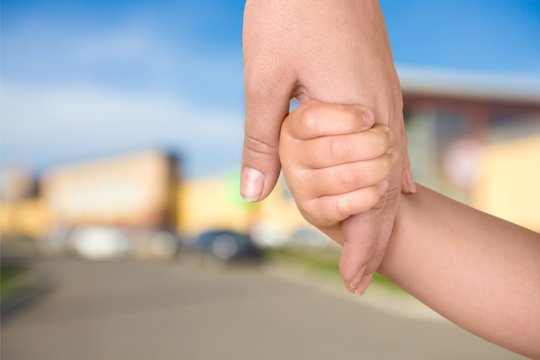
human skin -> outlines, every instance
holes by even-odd
[[[476,210],[420,186],[416,194],[403,195],[385,257],[378,271],[443,316],[465,329],[496,344],[533,358],[540,358],[540,251],[540,235],[526,229]],[[340,244],[345,244],[341,224],[346,215],[372,207],[383,193],[378,186],[388,167],[387,148],[384,129],[367,129],[351,119],[368,110],[360,106],[346,106],[322,104],[311,104],[294,111],[284,122],[281,135],[280,154],[286,180],[300,210],[305,217]],[[328,150],[331,143],[340,143],[345,150],[356,144],[355,151],[347,153],[348,158],[336,157]],[[367,285],[361,282],[354,291],[363,292]],[[329,117],[334,118],[333,127],[322,120]],[[380,144],[366,147],[358,146],[359,143]],[[350,231],[362,231],[353,227]]]
[[[457,325],[493,343],[535,359],[540,359],[540,235],[519,226],[476,210],[418,185],[418,193],[410,195],[403,195],[388,249],[379,271],[409,293]]]
[[[337,105],[310,101],[303,104],[292,112],[283,123],[281,131],[280,156],[283,167],[283,173],[302,215],[312,224],[342,245],[346,252],[347,240],[343,225],[351,216],[384,206],[384,199],[388,186],[388,178],[392,163],[396,161],[395,153],[390,151],[388,127],[376,124],[372,127],[373,121],[363,121],[363,119],[372,119],[372,112],[362,105]],[[347,287],[351,292],[362,293],[368,285],[370,277],[362,282],[359,275],[357,283],[345,282]],[[369,243],[364,242],[357,245],[366,247],[364,253],[368,259],[376,251],[374,247],[369,248]]]
[[[401,192],[414,192],[415,185],[410,174],[402,112],[402,98],[399,81],[394,66],[382,14],[376,0],[248,0],[245,7],[243,41],[245,74],[246,116],[241,183],[241,193],[245,200],[257,201],[265,198],[273,190],[280,171],[279,138],[281,125],[288,112],[291,97],[303,102],[314,100],[328,103],[351,104],[364,104],[373,110],[373,122],[389,127],[390,146],[395,150],[395,160],[388,178],[389,186],[379,206],[349,218],[343,225],[344,241],[340,267],[342,277],[349,288],[355,288],[358,283],[368,283],[383,258],[397,211]]]

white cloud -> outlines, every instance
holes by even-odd
[[[97,27],[82,26],[77,22],[31,17],[11,27],[3,34],[1,118],[1,158],[3,162],[12,158],[21,158],[31,166],[41,168],[50,164],[163,144],[181,149],[187,161],[187,174],[207,174],[238,165],[240,158],[243,127],[243,116],[240,108],[242,92],[242,67],[240,51],[227,48],[213,49],[208,53],[189,42],[189,37],[163,36],[163,29],[150,18],[129,13],[122,19]],[[225,111],[211,110],[219,108],[234,109]],[[205,104],[204,109],[194,104]]]
[[[57,87],[32,87],[10,83],[2,85],[2,152],[4,158],[22,157],[35,164],[56,162],[74,157],[139,148],[150,145],[163,144],[177,146],[185,151],[185,155],[189,162],[188,173],[194,174],[209,173],[235,165],[240,156],[242,136],[242,114],[217,112],[195,108],[175,98],[158,94],[118,91],[114,89],[83,86]]]

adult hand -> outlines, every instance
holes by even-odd
[[[327,103],[362,104],[372,109],[376,123],[390,126],[390,145],[394,150],[393,163],[387,193],[375,208],[347,219],[342,226],[344,241],[340,264],[341,275],[350,291],[363,292],[382,261],[397,211],[400,191],[414,192],[415,186],[410,174],[402,112],[402,99],[399,81],[393,63],[383,19],[378,3],[374,0],[247,0],[245,9],[243,43],[245,72],[246,118],[241,185],[241,194],[246,200],[257,201],[266,197],[274,187],[280,171],[280,163],[278,154],[281,123],[288,113],[290,98],[296,98],[301,101],[316,100]]]

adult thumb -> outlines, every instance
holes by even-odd
[[[345,220],[342,225],[342,229],[345,239],[340,258],[340,272],[343,280],[350,291],[355,292],[361,280],[368,272],[368,266],[376,252],[377,246],[377,241],[379,229],[377,220],[380,215],[380,209],[372,209],[363,213],[357,214]]]
[[[289,110],[290,90],[277,92],[262,88],[246,85],[246,114],[240,192],[245,201],[259,201],[268,196],[274,187],[280,173],[279,146],[279,137],[281,125]],[[248,78],[245,83],[250,83]]]

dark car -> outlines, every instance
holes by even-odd
[[[225,230],[206,231],[197,237],[189,244],[190,248],[201,253],[204,256],[209,255],[217,259],[228,263],[248,261],[258,261],[262,259],[262,252],[248,235],[236,232]]]

